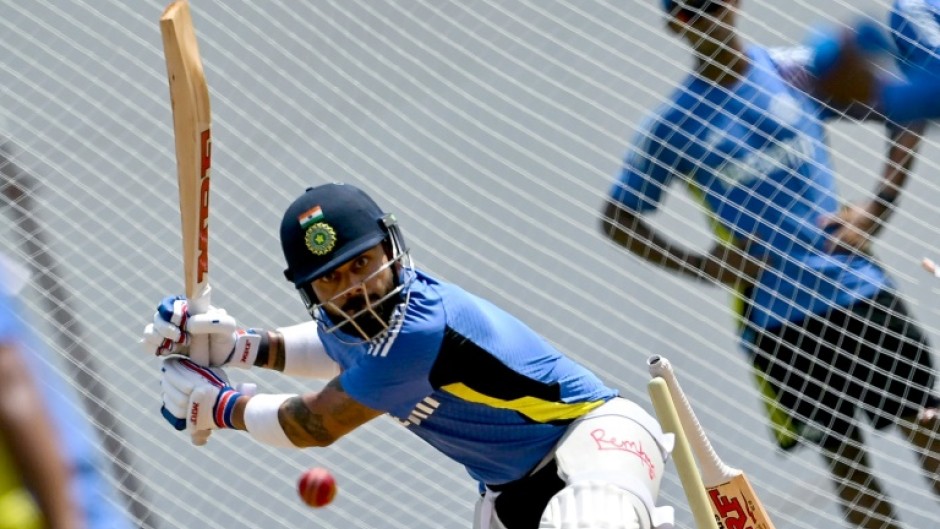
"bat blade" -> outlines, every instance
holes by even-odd
[[[178,0],[168,5],[160,19],[160,25],[166,63],[172,109],[177,163],[185,290],[194,313],[203,312],[209,307],[208,242],[209,196],[211,177],[211,118],[209,93],[188,2],[184,0]]]
[[[656,378],[661,378],[668,389],[680,423],[688,438],[691,449],[701,468],[702,481],[708,494],[713,511],[721,529],[775,529],[773,523],[743,471],[729,466],[718,456],[705,433],[668,360],[659,356],[653,356],[648,361],[650,374]]]
[[[160,26],[164,50],[172,109],[177,165],[183,258],[183,275],[190,312],[196,314],[206,312],[210,305],[210,290],[208,269],[209,201],[212,147],[211,118],[209,93],[188,2],[184,0],[177,0],[168,5],[160,19]],[[196,363],[207,366],[210,362],[207,335],[194,335],[186,352]],[[199,447],[208,441],[209,430],[191,433],[193,443]]]

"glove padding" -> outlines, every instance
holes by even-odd
[[[147,325],[143,334],[143,342],[146,349],[157,356],[167,356],[178,355],[188,357],[197,364],[210,367],[229,367],[248,368],[252,367],[257,356],[263,336],[253,329],[243,329],[238,327],[236,320],[223,309],[210,306],[207,312],[200,314],[190,314],[188,300],[182,296],[165,297],[153,315],[153,323]],[[194,335],[208,337],[203,340],[193,340]]]
[[[172,357],[164,360],[162,370],[161,386],[163,403],[161,409],[162,416],[178,431],[186,430],[190,433],[193,444],[200,446],[206,443],[212,430],[223,428],[233,428],[231,417],[237,399],[243,395],[253,395],[255,391],[255,384],[242,384],[236,389],[229,384],[227,374],[220,368],[210,368],[201,366],[186,358]]]

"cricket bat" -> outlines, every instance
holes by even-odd
[[[661,377],[655,377],[648,383],[648,391],[662,427],[664,431],[675,435],[675,443],[672,453],[672,458],[690,506],[696,525],[697,529],[718,529],[718,525],[712,512],[711,505],[687,438],[679,418],[666,382]]]
[[[712,511],[719,526],[723,529],[776,529],[745,474],[742,470],[730,467],[722,461],[714,450],[682,389],[668,360],[660,356],[653,356],[648,361],[650,374],[663,380],[668,388],[672,403],[654,403],[658,416],[660,407],[673,404],[684,432],[688,436],[689,444],[701,468],[702,483],[710,500]]]
[[[211,127],[210,100],[188,2],[184,0],[176,0],[167,6],[160,19],[160,23],[171,101],[176,152],[183,253],[183,273],[190,314],[206,313],[210,305],[210,289],[208,273],[208,228],[211,161]],[[189,357],[198,364],[208,366],[208,335],[198,335],[191,337]],[[190,432],[193,444],[199,446],[205,445],[212,430]],[[201,351],[202,355],[194,355],[193,351]]]
[[[185,290],[191,313],[202,313],[208,310],[210,302],[210,289],[208,271],[208,231],[211,158],[211,129],[210,100],[188,2],[184,0],[177,0],[168,5],[160,19],[160,24],[171,99],[177,166]],[[200,365],[209,365],[209,358],[192,358]]]

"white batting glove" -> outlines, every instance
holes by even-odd
[[[148,352],[161,356],[181,355],[188,357],[198,364],[210,367],[222,367],[251,368],[254,364],[263,336],[256,330],[239,328],[234,318],[223,309],[210,306],[207,312],[200,314],[190,314],[188,300],[181,296],[166,297],[158,307],[153,316],[153,323],[147,325],[143,334],[143,343]],[[209,340],[192,340],[193,335],[205,335]]]
[[[192,429],[200,425],[191,425],[187,422],[186,428],[189,429],[192,443],[197,446],[202,446],[206,444],[214,428],[211,427],[203,429]],[[235,388],[235,394],[228,397],[232,407],[239,396],[254,396],[257,391],[257,387],[255,383],[239,383]],[[204,392],[207,388],[202,388],[196,391],[203,392],[197,395],[195,391],[191,396],[189,405],[192,410],[194,403],[200,403],[206,400],[207,396]],[[220,392],[219,396],[214,398],[213,410],[212,415],[218,414],[218,403],[223,396]],[[230,418],[231,410],[229,410],[227,422],[230,423]],[[206,418],[207,414],[203,413],[203,422]],[[191,420],[194,415],[190,415]],[[202,406],[204,410],[206,406]]]
[[[243,395],[254,395],[256,388],[254,384],[243,384],[237,389],[230,386],[226,373],[221,368],[209,368],[201,366],[185,358],[174,357],[165,359],[163,363],[161,383],[163,404],[161,410],[163,417],[178,431],[189,431],[193,444],[200,446],[206,443],[212,430],[223,428],[234,428],[231,417],[237,399]]]

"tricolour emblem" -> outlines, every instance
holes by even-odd
[[[315,223],[323,219],[324,215],[323,215],[321,207],[317,205],[298,216],[298,221],[302,229],[306,229]]]

